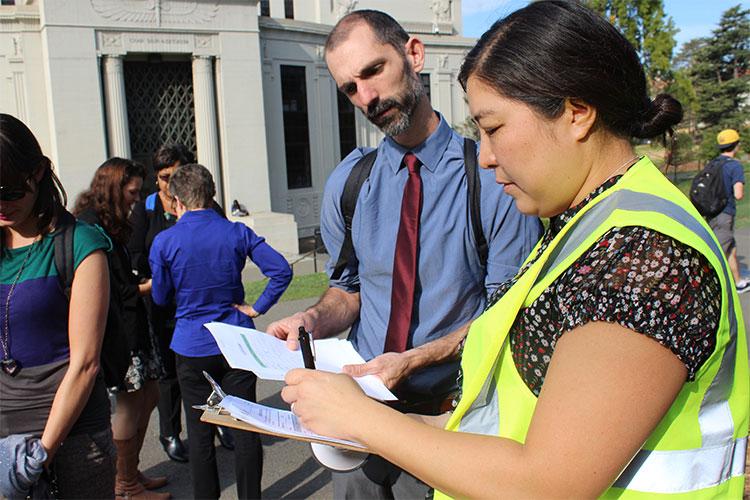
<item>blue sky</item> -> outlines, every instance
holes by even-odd
[[[678,45],[694,38],[710,35],[711,31],[716,28],[722,13],[731,7],[739,4],[745,9],[750,9],[750,1],[730,0],[665,0],[665,12],[674,19],[675,26],[681,30],[675,37]],[[462,0],[463,22],[464,37],[478,37],[497,19],[528,4],[528,0]]]

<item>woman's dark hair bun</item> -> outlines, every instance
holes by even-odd
[[[663,93],[658,95],[652,100],[644,104],[637,114],[634,122],[632,135],[637,138],[652,138],[663,134],[669,130],[674,128],[683,118],[683,109],[681,103],[668,94]]]
[[[503,97],[524,102],[550,120],[560,116],[566,98],[576,98],[597,109],[597,123],[616,136],[624,138],[649,138],[659,136],[677,124],[682,119],[682,108],[678,101],[663,93],[652,101],[648,98],[648,86],[645,73],[637,53],[630,42],[604,17],[578,1],[547,0],[534,2],[498,21],[481,37],[464,59],[458,78],[465,90],[469,77],[480,79]]]

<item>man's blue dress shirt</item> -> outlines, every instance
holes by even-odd
[[[240,276],[248,256],[270,280],[262,294],[252,307],[260,314],[267,312],[277,301],[291,281],[292,272],[286,259],[243,223],[234,223],[225,219],[212,209],[187,211],[175,225],[157,235],[150,250],[149,261],[152,273],[152,298],[157,305],[168,305],[174,295],[177,302],[176,325],[170,348],[178,354],[190,357],[209,356],[221,353],[210,332],[202,325],[213,320],[253,328],[253,319],[231,306],[243,302],[245,294]]]
[[[415,347],[444,336],[479,315],[485,304],[486,294],[514,275],[542,234],[538,218],[521,215],[512,200],[495,181],[494,171],[480,169],[482,226],[489,245],[489,256],[486,273],[480,263],[471,226],[470,211],[463,157],[463,140],[440,115],[439,127],[424,143],[411,150],[423,164],[420,172],[423,188],[423,203],[420,220],[415,307],[412,317],[408,347]],[[360,314],[350,333],[350,338],[359,353],[368,360],[382,353],[390,314],[393,262],[403,194],[408,172],[406,168],[401,168],[403,157],[409,151],[387,137],[379,145],[377,158],[369,177],[362,186],[352,224],[352,239],[357,263],[349,266],[338,280],[331,280],[330,285],[351,293],[360,291],[361,305]],[[326,268],[330,277],[337,261],[345,230],[340,201],[349,173],[358,160],[371,149],[357,148],[341,162],[328,179],[322,203],[321,234],[330,256]]]

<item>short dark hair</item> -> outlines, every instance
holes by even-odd
[[[635,50],[628,40],[602,16],[575,1],[545,0],[532,3],[496,22],[480,39],[464,60],[458,78],[464,90],[469,77],[476,77],[502,96],[523,102],[548,119],[557,118],[562,112],[567,98],[578,98],[597,109],[597,125],[602,126],[616,136],[646,138],[658,136],[668,131],[682,119],[682,105],[668,94],[659,94],[653,101],[648,97],[645,73]]]
[[[353,29],[361,23],[369,26],[372,30],[377,41],[383,44],[390,45],[396,49],[401,55],[405,55],[405,44],[409,39],[409,35],[397,21],[389,15],[381,11],[366,9],[353,11],[341,18],[331,31],[326,40],[325,48],[326,52],[334,49],[341,43],[348,39]]]
[[[5,186],[11,186],[20,188],[30,191],[27,180],[42,167],[45,173],[36,185],[37,191],[37,196],[33,209],[33,213],[37,218],[37,229],[39,234],[46,235],[54,228],[57,218],[67,202],[66,193],[60,181],[53,171],[51,160],[44,155],[37,140],[29,128],[17,118],[8,114],[0,113],[0,182]]]
[[[161,146],[154,155],[153,162],[153,167],[156,172],[158,172],[163,169],[170,167],[176,163],[183,165],[195,163],[195,156],[184,144],[169,143]]]
[[[192,164],[182,165],[174,171],[170,179],[169,186],[170,193],[179,199],[182,204],[188,209],[202,209],[209,208],[216,193],[215,185],[211,174],[207,168],[199,164]]]
[[[735,141],[735,142],[724,145],[718,145],[717,148],[720,152],[728,152],[733,150],[738,146],[740,141]]]

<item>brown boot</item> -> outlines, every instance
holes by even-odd
[[[168,479],[165,477],[150,477],[146,476],[138,469],[137,476],[138,481],[148,490],[158,489],[164,486],[168,483]],[[136,435],[137,439],[136,443],[137,447],[136,451],[137,459],[137,465],[139,462],[139,458],[147,430],[146,426],[138,429]]]
[[[115,487],[115,495],[118,500],[130,499],[139,500],[168,500],[172,496],[168,493],[161,494],[146,490],[142,484],[137,480],[137,466],[138,458],[136,449],[138,437],[136,436],[125,440],[114,440],[117,450],[117,471]]]
[[[168,479],[165,477],[150,477],[146,476],[139,470],[137,474],[138,481],[148,490],[158,489],[164,486],[168,483]]]

